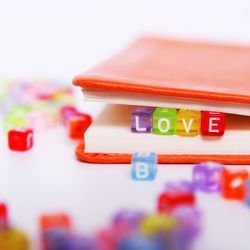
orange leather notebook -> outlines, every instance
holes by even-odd
[[[250,116],[250,47],[246,46],[227,45],[165,39],[150,37],[144,37],[137,40],[120,53],[90,70],[75,77],[72,83],[84,89],[89,100],[101,100],[109,103],[133,105],[163,106],[180,108],[184,107],[205,110],[212,110],[241,115]],[[209,153],[195,154],[185,153],[185,149],[178,153],[163,153],[159,154],[159,163],[194,163],[206,160],[214,160],[228,164],[250,164],[250,153],[242,153],[238,149],[236,154],[223,152],[223,154]],[[84,141],[76,149],[77,158],[83,161],[97,163],[130,163],[131,153],[101,152],[85,152]],[[220,145],[215,140],[214,145]],[[246,127],[244,133],[248,134]]]

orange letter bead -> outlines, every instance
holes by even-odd
[[[233,172],[225,169],[222,172],[222,176],[221,190],[222,196],[226,197],[224,198],[235,199],[244,200],[246,191],[245,183],[249,176],[248,172],[246,170],[234,171]]]

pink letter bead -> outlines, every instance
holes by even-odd
[[[204,111],[202,112],[202,116],[201,129],[202,135],[213,136],[220,136],[224,134],[226,121],[226,116],[224,113],[218,112]]]
[[[31,149],[33,145],[33,130],[24,128],[19,128],[11,130],[10,130],[8,134],[8,141],[9,147],[11,150],[20,151],[25,151]]]

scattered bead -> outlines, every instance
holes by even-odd
[[[132,157],[132,167],[131,176],[133,180],[153,180],[156,178],[157,170],[157,155],[154,153],[135,153]]]
[[[8,221],[8,212],[7,207],[5,203],[0,203],[0,230],[5,229],[7,228],[9,224]]]
[[[33,132],[31,129],[19,128],[17,129],[16,129],[9,131],[8,136],[8,141],[9,147],[11,150],[18,151],[25,151],[31,149],[33,145]]]
[[[204,192],[219,192],[221,188],[221,173],[224,168],[221,164],[213,162],[205,162],[197,164],[193,167],[193,183],[195,188]]]
[[[68,126],[68,130],[69,136],[71,139],[83,139],[84,135],[85,132],[92,122],[92,118],[89,115],[85,114],[81,114],[81,115],[70,117],[72,118],[69,118],[67,126]]]
[[[222,196],[229,199],[233,199],[244,200],[245,198],[246,192],[246,188],[245,183],[249,176],[248,172],[246,170],[232,171],[234,172],[225,169],[222,171],[221,186],[222,184],[221,190]]]

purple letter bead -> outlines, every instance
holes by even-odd
[[[118,226],[120,224],[125,224],[129,227],[134,228],[138,227],[141,221],[145,216],[144,213],[143,213],[139,211],[135,211],[123,210],[114,215],[113,220],[113,224],[114,226]]]
[[[175,209],[173,210],[172,215],[176,220],[178,226],[176,230],[175,235],[177,242],[183,246],[179,249],[186,249],[189,244],[200,234],[201,228],[201,215],[200,211],[196,208],[192,206],[188,206],[184,205],[185,206],[179,206]]]
[[[194,166],[193,171],[193,182],[195,189],[198,189],[205,192],[216,192],[220,191],[221,185],[220,179],[221,173],[224,167],[221,164],[213,162],[204,162]]]
[[[152,120],[153,120],[152,116],[153,114],[154,108],[150,107],[134,107],[131,112],[131,131],[137,133],[151,133],[152,131]]]
[[[164,190],[167,191],[185,192],[194,192],[194,187],[193,183],[188,181],[182,180],[181,181],[171,182],[167,182],[165,185],[165,186]]]

